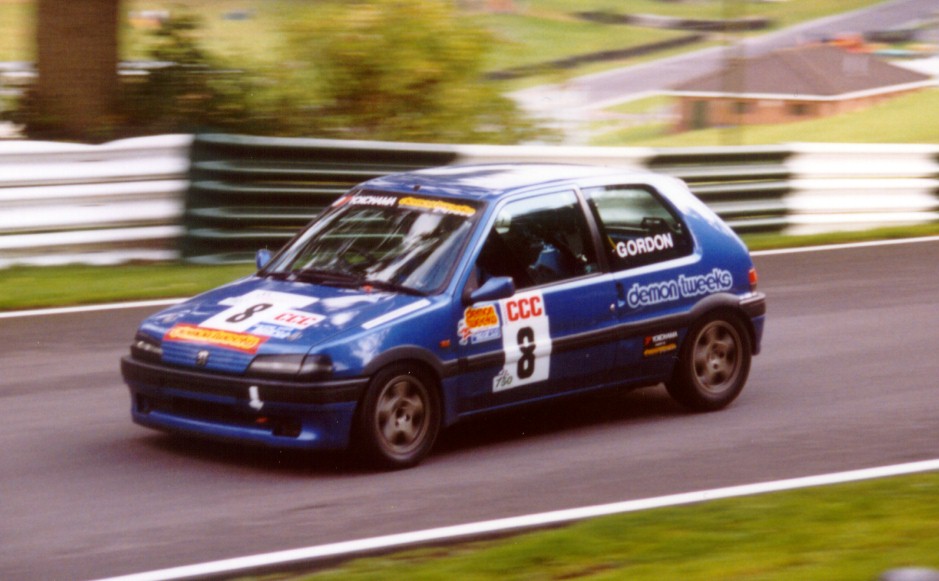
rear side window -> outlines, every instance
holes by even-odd
[[[693,246],[686,226],[671,209],[667,207],[658,195],[649,189],[638,186],[610,186],[602,188],[588,189],[584,191],[600,225],[605,249],[614,270],[622,270],[669,260],[690,254]]]

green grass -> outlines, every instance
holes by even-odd
[[[183,2],[176,0],[125,0],[125,13],[144,10],[165,10],[173,14],[191,14],[200,17],[202,25],[202,38],[206,48],[228,61],[242,66],[264,68],[279,65],[284,37],[283,30],[292,20],[315,17],[316,2],[300,2],[296,0],[190,0]],[[147,47],[151,44],[150,31],[147,27],[134,28],[127,19],[122,34],[122,59],[147,59]],[[244,20],[225,18],[227,14],[238,11],[248,11],[252,16]]]
[[[618,14],[653,14],[680,18],[713,19],[753,17],[764,17],[773,20],[778,27],[785,26],[835,13],[847,12],[870,5],[877,4],[879,0],[823,0],[819,1],[805,0],[789,0],[785,2],[755,2],[743,0],[718,0],[687,2],[664,2],[660,0],[593,0],[576,3],[576,11],[605,11]],[[569,0],[533,0],[525,3],[531,11],[539,11],[557,13],[575,12],[574,3]]]
[[[92,304],[119,301],[187,297],[218,286],[254,272],[252,265],[221,266],[200,266],[173,264],[142,265],[105,266],[19,267],[0,269],[0,311],[17,310],[48,307]]]
[[[583,22],[573,15],[580,11],[606,11],[618,13],[647,14],[694,18],[712,18],[765,16],[782,26],[874,4],[879,0],[790,0],[784,3],[755,3],[735,1],[676,2],[672,3],[655,0],[579,0],[575,3],[565,0],[515,0],[515,10],[503,15],[478,9],[471,16],[512,41],[502,49],[504,54],[493,63],[498,67],[530,63],[533,55],[542,60],[608,48],[619,48],[647,42],[649,38],[673,35],[675,31],[656,30]],[[287,0],[191,0],[184,3],[177,0],[126,0],[125,7],[126,12],[158,9],[174,11],[184,10],[202,15],[207,25],[206,38],[211,45],[223,52],[238,51],[249,41],[251,47],[277,44],[264,37],[277,36],[291,20],[299,18],[315,18],[323,1]],[[234,10],[246,10],[254,13],[254,18],[246,21],[226,21],[221,16]]]
[[[32,28],[34,28],[33,0],[0,0],[0,23],[3,23],[3,31],[0,35],[0,62],[15,61],[31,61],[34,57],[35,53]]]
[[[496,541],[462,543],[442,547],[405,551],[385,556],[355,560],[334,569],[309,574],[278,577],[322,581],[337,579],[362,581],[394,578],[419,580],[442,579],[480,580],[485,579],[527,580],[556,579],[704,580],[771,581],[876,579],[887,570],[913,566],[939,568],[939,474],[928,474],[732,499],[600,518],[544,532],[523,534]]]
[[[317,579],[604,579],[732,579],[736,580],[875,579],[888,568],[912,566],[939,567],[939,475],[917,476],[731,500],[598,519],[550,531],[520,535],[506,539],[416,550],[361,560],[302,578]],[[189,296],[252,272],[251,266],[215,267],[168,264],[109,267],[75,266],[0,270],[0,310]],[[569,18],[570,0],[529,0],[516,3],[526,9],[519,15],[475,15],[503,40],[489,64],[493,70],[540,62],[574,54],[637,45],[677,33],[585,24]],[[739,144],[764,144],[791,141],[939,143],[939,124],[923,123],[908,111],[939,111],[939,90],[904,97],[870,110],[829,119],[782,126],[749,127],[733,136]],[[221,54],[263,64],[277,63],[282,26],[291,19],[315,17],[315,2],[240,0],[189,0],[185,9],[205,16],[207,44]],[[711,18],[763,15],[786,25],[874,4],[875,0],[794,0],[779,2],[733,4],[729,15],[723,2],[666,3],[654,0],[597,0],[577,2],[577,9]],[[32,60],[32,0],[0,0],[0,20],[6,27],[0,38],[0,60]],[[646,124],[605,135],[599,142],[608,145],[694,146],[725,142],[728,131],[713,130],[663,137],[663,125]],[[939,234],[939,224],[920,227],[791,238],[761,235],[745,237],[753,249]],[[123,58],[142,58],[146,46],[145,31],[125,29]],[[178,8],[181,2],[132,0],[125,3],[126,10]],[[223,20],[225,11],[254,8],[255,19],[247,21]],[[632,105],[621,112],[641,113],[643,108]]]
[[[680,147],[723,145],[759,145],[792,142],[865,143],[939,143],[939,123],[923,122],[923,115],[915,112],[939,111],[939,89],[932,88],[901,96],[863,110],[821,119],[774,125],[751,125],[734,128],[716,128],[673,134],[669,133],[669,124],[658,122],[626,126],[621,129],[597,135],[593,141],[593,145],[617,146]],[[650,108],[661,102],[644,100],[638,104],[623,105],[633,112],[645,102]],[[614,113],[623,112],[624,108],[613,108]]]
[[[618,13],[647,14],[708,19],[764,16],[783,26],[877,3],[877,0],[789,0],[785,2],[744,2],[740,0],[714,0],[694,2],[663,2],[657,0],[563,0],[516,0],[511,15],[477,11],[467,16],[489,27],[504,43],[497,44],[491,59],[491,69],[496,70],[600,50],[628,47],[687,33],[583,22],[572,15],[578,11],[606,11]],[[124,14],[121,41],[122,59],[145,58],[147,29],[131,27],[127,14],[143,10],[162,10],[197,14],[203,18],[205,44],[213,52],[248,63],[269,66],[278,63],[283,32],[293,20],[316,19],[322,0],[137,0],[123,0],[122,9]],[[0,0],[0,22],[4,22],[4,34],[0,36],[0,61],[31,60],[35,53],[33,42],[33,0]],[[232,11],[249,11],[253,17],[247,20],[231,20],[223,17]]]
[[[815,579],[836,580],[875,579],[887,569],[911,566],[939,568],[939,474],[915,476],[727,500],[600,518],[548,531],[523,534],[494,541],[455,544],[351,561],[338,567],[309,574],[273,575],[265,579],[358,580],[397,578],[421,580],[440,579],[606,579],[657,580],[661,579],[762,581]],[[130,299],[188,296],[252,272],[251,266],[132,265],[115,267],[76,266],[39,268],[21,267],[0,271],[0,310]],[[799,237],[747,236],[751,249],[939,234],[939,224],[916,227]]]
[[[749,234],[742,237],[751,251],[814,246],[821,246],[846,243],[864,242],[906,239],[918,237],[939,236],[939,222],[912,226],[894,226],[862,231],[835,232],[807,235],[793,236],[787,236],[780,234]]]
[[[4,311],[125,301],[188,297],[213,288],[252,273],[254,269],[251,264],[224,266],[209,266],[167,263],[163,264],[136,264],[116,266],[75,265],[56,267],[27,267],[23,266],[0,270],[0,311]],[[939,223],[914,226],[891,227],[857,232],[840,232],[803,236],[785,236],[777,234],[754,234],[743,236],[751,250],[807,246],[939,235]]]
[[[659,30],[626,26],[609,29],[590,22],[528,15],[478,15],[475,20],[492,31],[501,42],[490,58],[489,67],[493,71],[517,66],[543,63],[575,55],[581,55],[600,51],[621,49],[686,36],[688,32]]]

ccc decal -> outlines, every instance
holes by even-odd
[[[506,316],[509,322],[514,322],[544,315],[542,298],[539,294],[535,296],[509,299],[505,304]]]
[[[543,296],[539,291],[516,295],[499,303],[504,324],[502,330],[503,350],[505,354],[505,363],[503,368],[493,381],[493,391],[501,391],[548,379],[550,372],[550,358],[552,345],[548,314],[545,307]]]

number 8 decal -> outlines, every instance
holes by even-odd
[[[232,323],[242,323],[255,315],[272,307],[274,305],[267,303],[262,303],[260,304],[256,304],[248,308],[242,312],[234,315],[226,319],[227,322]]]
[[[264,291],[256,290],[240,296],[229,297],[219,302],[219,306],[228,307],[198,324],[202,327],[237,332],[247,332],[256,325],[273,322],[277,316],[293,309],[298,309],[317,302],[317,298],[274,291]],[[316,317],[320,315],[310,315]]]
[[[499,302],[501,316],[503,349],[505,356],[504,367],[493,380],[493,391],[502,391],[528,384],[548,380],[550,371],[550,358],[552,346],[549,324],[549,319],[542,292],[534,291],[517,295]]]
[[[524,327],[518,331],[517,337],[518,345],[521,356],[517,364],[517,375],[519,379],[525,379],[529,378],[534,374],[536,361],[535,352],[536,348],[534,330],[530,327]]]

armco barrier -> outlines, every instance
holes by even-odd
[[[789,226],[785,232],[789,234],[809,234],[836,230],[865,229],[882,226],[925,223],[939,220],[939,145],[897,144],[882,145],[860,144],[817,144],[801,143],[788,145],[792,152],[788,164],[792,171],[791,190],[786,199]]]
[[[571,162],[646,168],[680,177],[738,232],[804,233],[939,221],[939,145],[790,144],[781,146],[668,149],[531,146],[455,146],[206,135],[196,137],[175,135],[122,141],[98,146],[0,141],[0,268],[19,263],[111,262],[179,258],[206,263],[250,260],[256,248],[276,248],[350,186],[366,179],[391,172],[452,163],[518,162]]]
[[[280,139],[239,136],[209,135],[197,137],[193,145],[191,185],[186,205],[183,255],[187,260],[212,263],[249,260],[256,247],[278,248],[303,225],[351,186],[366,179],[395,171],[455,163],[518,162],[566,162],[647,167],[685,179],[693,189],[739,232],[780,231],[787,225],[783,198],[788,191],[789,171],[785,164],[789,151],[784,148],[715,148],[662,151],[638,148],[603,148],[539,146],[462,146],[398,144],[305,139]]]
[[[204,135],[196,138],[192,146],[190,186],[185,206],[185,235],[180,248],[185,259],[198,262],[228,262],[249,260],[258,247],[278,248],[302,226],[336,199],[342,193],[361,181],[393,172],[452,163],[456,155],[447,147],[400,144],[352,142],[305,139],[264,138],[221,135]]]
[[[683,179],[694,193],[713,209],[739,233],[768,232],[782,232],[788,225],[788,212],[786,197],[790,192],[791,169],[786,165],[791,153],[787,147],[725,147],[657,150],[645,165],[654,171],[670,174]]]
[[[0,268],[16,264],[111,263],[135,260],[164,260],[177,258],[177,242],[181,235],[182,202],[187,188],[188,152],[192,137],[187,135],[168,135],[120,141],[98,146],[40,142],[0,141]]]

